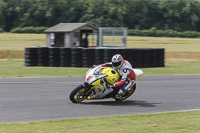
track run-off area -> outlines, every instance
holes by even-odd
[[[87,100],[81,103],[77,104],[72,103],[69,99],[69,95],[73,88],[77,86],[84,81],[84,77],[52,77],[30,78],[0,78],[0,123],[27,122],[49,120],[54,120],[91,117],[112,116],[134,114],[154,113],[179,111],[200,110],[200,75],[171,75],[167,76],[142,76],[138,78],[136,82],[137,88],[135,92],[131,97],[126,100],[121,102],[117,102],[113,99],[95,100]]]

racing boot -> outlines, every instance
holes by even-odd
[[[115,97],[119,99],[123,97],[126,93],[126,91],[124,91],[124,92],[120,89],[118,93],[118,94],[115,95]]]

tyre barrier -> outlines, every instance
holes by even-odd
[[[95,64],[96,65],[102,64],[108,62],[110,62],[113,55],[118,53],[122,55],[124,59],[129,61],[132,64],[133,68],[137,68],[158,67],[164,67],[164,53],[164,48],[124,48],[119,49],[115,48],[109,49],[95,48],[97,49],[83,48],[79,48],[49,47],[27,47],[29,48],[25,48],[25,66],[40,66],[61,67],[89,67]]]
[[[114,49],[104,49],[104,55],[101,57],[103,57],[103,61],[106,62],[110,62],[112,58],[112,57],[114,54],[113,55]]]
[[[60,65],[60,48],[55,47],[51,47],[50,49],[49,47],[49,66],[54,67],[59,67]]]
[[[38,64],[38,53],[37,49],[39,48],[35,47],[28,47],[30,48],[25,48],[25,66],[37,66]]]
[[[85,67],[92,67],[90,66],[94,65],[95,58],[94,57],[94,49],[90,49],[84,48],[82,50],[82,66]]]
[[[71,65],[71,48],[60,48],[60,67],[70,67]]]
[[[135,68],[142,67],[142,63],[141,54],[142,50],[138,49],[128,48],[129,49],[125,49],[125,52],[123,57],[125,57],[123,58],[127,60],[133,65],[131,66]]]
[[[37,49],[38,57],[38,66],[49,66],[49,54],[48,50],[50,50],[46,47],[42,47]]]
[[[82,67],[82,49],[80,48],[71,48],[71,67]]]
[[[94,64],[100,64],[104,63],[104,58],[103,60],[104,53],[104,49],[94,49],[94,61],[95,59]]]

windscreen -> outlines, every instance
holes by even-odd
[[[102,72],[104,68],[102,67],[100,67],[96,69],[93,74],[96,75],[101,75]]]

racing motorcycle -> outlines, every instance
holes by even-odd
[[[110,67],[103,67],[100,65],[93,68],[90,68],[86,73],[85,82],[84,82],[72,90],[69,97],[70,99],[73,103],[77,103],[81,102],[85,100],[95,100],[100,99],[113,98],[117,101],[125,100],[126,99],[132,95],[135,92],[136,88],[136,82],[133,87],[128,88],[126,92],[123,96],[119,97],[116,97],[120,88],[111,88],[110,85],[115,83],[119,81],[120,79],[120,75],[114,68]],[[143,73],[143,71],[139,69],[133,69],[136,75],[136,78],[140,77]]]

